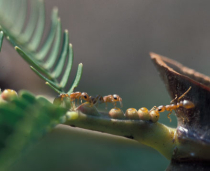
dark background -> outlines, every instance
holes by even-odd
[[[155,68],[150,59],[149,54],[151,51],[174,59],[187,66],[207,75],[210,73],[209,63],[210,45],[210,1],[183,0],[178,0],[174,1],[170,0],[149,0],[145,1],[141,0],[108,0],[104,1],[90,0],[45,0],[47,16],[46,23],[46,32],[48,31],[50,23],[50,15],[51,11],[54,6],[58,7],[63,29],[68,29],[70,34],[70,41],[73,45],[75,57],[73,71],[71,77],[73,79],[79,63],[82,62],[84,66],[83,75],[79,87],[75,90],[87,92],[92,95],[101,94],[101,95],[114,94],[119,94],[123,99],[124,111],[130,107],[138,108],[143,107],[151,108],[156,105],[168,104],[171,100]],[[85,170],[85,168],[93,170],[164,170],[169,162],[160,154],[154,150],[123,138],[100,136],[101,134],[93,134],[65,127],[60,126],[48,135],[24,158],[17,164],[16,169],[22,170],[24,168],[30,169],[57,170],[60,168],[62,170]],[[43,94],[53,97],[57,94],[53,92],[30,69],[28,65],[22,60],[8,43],[4,41],[0,58],[0,83],[2,88],[11,88],[16,90],[23,89],[29,90],[36,94]],[[167,125],[176,126],[176,119],[173,115],[171,124],[165,114],[161,114],[160,121]]]

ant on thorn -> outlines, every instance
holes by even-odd
[[[162,105],[156,108],[157,107],[155,107],[158,112],[170,111],[169,112],[167,115],[168,119],[169,117],[169,119],[171,123],[171,119],[170,116],[173,110],[175,110],[179,108],[180,107],[184,107],[186,109],[190,109],[195,107],[194,103],[188,100],[183,100],[181,101],[182,98],[190,91],[191,87],[189,87],[189,89],[183,94],[182,94],[178,99],[176,95],[175,99],[172,100],[170,105],[165,105],[167,106]],[[176,103],[173,102],[177,101],[176,102]]]

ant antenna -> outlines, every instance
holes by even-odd
[[[180,101],[180,99],[184,97],[191,89],[191,86],[190,86],[187,91],[178,98],[178,101]]]
[[[176,94],[174,99],[173,100],[172,99],[170,103],[173,104],[171,103],[175,103],[173,102],[177,100],[178,103],[191,89],[191,85],[186,92],[182,94],[178,99],[177,94]]]

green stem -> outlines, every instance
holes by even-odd
[[[173,141],[175,130],[175,129],[166,126],[160,123],[153,123],[149,121],[137,120],[129,120],[111,119],[107,117],[93,116],[87,115],[80,112],[71,111],[73,112],[67,112],[67,120],[64,124],[72,126],[74,126],[91,130],[103,132],[115,135],[122,136],[133,139],[141,143],[149,146],[157,150],[168,159],[170,160],[172,156],[174,150],[177,145],[177,141]]]

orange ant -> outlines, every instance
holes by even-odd
[[[115,95],[110,95],[102,97],[103,96],[98,95],[95,97],[90,96],[85,92],[74,92],[69,95],[67,94],[61,94],[56,98],[55,98],[53,103],[56,104],[60,105],[63,101],[65,97],[70,98],[70,101],[75,101],[75,99],[81,99],[81,104],[83,99],[84,100],[92,104],[92,105],[100,103],[106,103],[106,107],[108,102],[113,103],[114,103],[115,108],[116,106],[117,101],[119,101],[121,105],[122,108],[122,99],[119,95],[113,94]]]
[[[117,101],[119,101],[121,105],[122,108],[122,99],[119,95],[113,94],[115,95],[110,95],[102,97],[101,95],[97,95],[96,97],[89,96],[86,92],[81,93],[79,92],[74,92],[76,93],[71,93],[70,95],[70,99],[77,99],[81,98],[81,103],[83,99],[84,100],[92,104],[93,105],[99,103],[97,102],[102,103],[106,103],[106,107],[108,102],[114,103],[115,108],[116,106]]]
[[[177,99],[177,97],[176,95],[175,99],[172,100],[171,103],[174,103],[174,101],[178,101],[177,102],[176,104],[166,105],[167,106],[162,105],[156,108],[157,107],[155,107],[158,112],[170,111],[169,112],[167,116],[169,119],[171,123],[171,119],[170,116],[173,110],[175,110],[179,108],[180,107],[184,107],[186,109],[190,109],[195,107],[194,103],[188,100],[186,100],[180,101],[181,97],[182,98],[190,91],[191,87],[189,87],[189,89]]]
[[[108,95],[103,97],[103,98],[104,103],[106,103],[106,109],[107,107],[107,103],[109,102],[110,103],[114,103],[115,108],[116,106],[116,104],[119,100],[121,107],[123,106],[122,103],[122,99],[119,95],[115,94],[113,95]]]
[[[75,101],[73,100],[78,99],[80,98],[82,93],[80,92],[74,92],[69,95],[71,101]]]
[[[64,98],[70,98],[71,103],[73,100],[75,103],[75,99],[78,99],[78,101],[82,93],[80,92],[74,92],[69,95],[67,94],[63,94],[57,95],[59,96],[55,98],[53,102],[53,104],[55,104],[59,105],[63,102]]]

